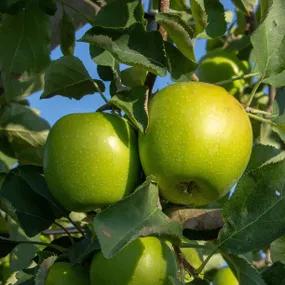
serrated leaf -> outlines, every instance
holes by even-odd
[[[285,20],[283,16],[285,12],[285,2],[281,0],[277,0],[272,2],[273,3],[265,19],[259,26],[252,36],[251,41],[253,45],[253,56],[256,62],[258,70],[265,79],[265,83],[271,84],[277,87],[284,85],[285,73],[285,63],[284,58],[285,42],[284,38]]]
[[[105,81],[112,81],[114,77],[114,71],[112,67],[103,65],[98,65],[97,68],[97,72],[100,78]]]
[[[38,116],[36,112],[30,108],[22,105],[13,103],[14,104],[7,105],[0,118],[0,134],[1,140],[4,140],[8,143],[10,151],[12,151],[13,156],[17,158],[21,162],[27,164],[42,165],[43,151],[43,147],[45,144],[49,129],[49,124],[45,120]]]
[[[225,256],[226,261],[234,272],[238,280],[240,285],[267,285],[262,278],[260,273],[244,258],[236,256],[231,255],[229,256]]]
[[[147,71],[144,68],[137,66],[133,67],[131,67],[121,71],[120,75],[122,84],[131,88],[139,86],[143,86],[147,75]]]
[[[192,75],[197,66],[194,62],[185,57],[176,47],[168,42],[165,42],[165,46],[168,62],[168,69],[171,76],[174,81],[191,81],[192,77]]]
[[[275,263],[271,266],[263,271],[262,274],[263,279],[266,281],[266,285],[284,285],[285,283],[285,273],[284,275],[285,269],[285,265],[281,263],[277,262],[278,263]]]
[[[253,250],[258,250],[271,242],[280,236],[285,234],[285,218],[283,214],[285,206],[285,161],[283,160],[274,164],[270,164],[256,170],[251,171],[242,177],[239,182],[236,190],[231,199],[225,204],[223,212],[225,221],[225,224],[219,235],[218,241],[221,248],[227,252],[235,254],[244,253]]]
[[[8,73],[22,73],[25,71],[31,71],[38,72],[44,69],[49,62],[49,38],[48,19],[46,15],[40,10],[36,4],[33,4],[22,10],[21,12],[14,16],[5,16],[1,22],[0,31],[0,69]]]
[[[284,143],[285,139],[285,113],[282,114],[282,115],[278,117],[273,120],[275,124],[272,126],[272,130],[279,135],[279,136]]]
[[[115,106],[124,111],[133,124],[142,132],[147,128],[148,124],[148,115],[146,111],[145,106],[147,98],[147,92],[148,92],[147,88],[143,86],[139,86],[134,88],[130,90],[122,91],[118,93],[111,98],[110,103]]]
[[[285,236],[282,236],[271,243],[270,248],[271,254],[271,258],[273,262],[280,262],[284,264],[285,264]]]
[[[191,8],[193,16],[195,22],[196,36],[204,31],[207,37],[214,38],[222,36],[226,31],[227,25],[225,17],[225,13],[223,5],[221,4],[219,0],[193,0],[193,5],[191,2]]]
[[[60,23],[60,47],[62,52],[65,56],[69,55],[73,55],[74,51],[75,43],[75,27],[71,18],[64,10]]]
[[[126,32],[122,34],[121,32],[110,29],[95,27],[91,28],[83,37],[81,41],[87,42],[92,44],[111,53],[119,62],[134,66],[140,66],[152,72],[161,76],[166,75],[167,63],[162,37],[158,31],[151,32],[147,32],[138,24],[133,26]]]
[[[123,200],[112,206],[111,206],[96,216],[93,222],[96,234],[99,240],[103,254],[106,258],[110,258],[134,240],[140,236],[155,234],[160,235],[166,235],[180,237],[182,230],[179,224],[170,220],[158,207],[159,199],[157,185],[152,183],[149,178],[145,183],[138,187],[136,191]]]
[[[45,197],[50,194],[46,193],[47,187],[36,167],[22,166],[13,170],[6,176],[1,188],[0,193],[1,198],[7,200],[12,206],[20,225],[28,236],[34,236],[43,230],[49,227],[58,216],[58,212],[54,211],[54,203],[52,203]],[[34,168],[34,179],[32,180],[31,172]],[[40,177],[36,178],[36,175],[40,175]],[[26,176],[27,172],[29,175]],[[27,179],[29,179],[27,184]]]
[[[105,50],[94,45],[90,44],[90,48],[89,46],[90,51],[90,55],[93,60],[97,65],[106,66],[115,67],[115,63],[116,61],[115,59],[109,51]]]
[[[94,84],[93,81],[88,72],[79,58],[72,56],[65,56],[52,62],[49,66],[46,72],[45,77],[45,86],[43,94],[42,93],[41,98],[48,98],[52,97],[56,95],[61,95],[66,97],[73,98],[79,100],[85,95],[94,93],[98,90]]]
[[[183,20],[180,16],[173,13],[158,13],[155,17],[156,20],[159,24],[163,26],[166,31],[167,31],[168,35],[175,44],[176,46],[186,58],[194,62],[195,60],[193,45],[192,40],[194,32],[191,27],[190,25]]]
[[[127,28],[136,23],[144,24],[144,11],[142,6],[141,1],[135,0],[127,0],[129,1],[121,0],[117,0],[115,1],[111,1],[106,5],[102,8],[101,8],[99,12],[96,16],[94,21],[96,26],[111,28]]]
[[[5,98],[6,102],[10,102],[12,101],[14,102],[18,100],[22,100],[23,98],[28,96],[37,91],[41,90],[43,87],[43,74],[23,74],[18,78],[10,74],[6,74],[3,72],[1,72],[1,77],[4,90],[4,94],[3,95]]]
[[[246,171],[250,171],[254,169],[256,169],[263,166],[267,163],[270,162],[270,159],[276,156],[281,153],[281,150],[269,145],[255,144],[252,150],[252,151],[249,163],[248,164]]]

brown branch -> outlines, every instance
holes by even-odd
[[[160,0],[159,12],[163,13],[167,13],[169,10],[170,4],[170,0]],[[167,38],[167,32],[161,25],[159,28],[160,34],[161,32],[162,37],[166,42]]]

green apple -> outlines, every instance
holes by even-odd
[[[111,204],[118,201],[135,188],[138,182],[139,170],[140,167],[137,146],[137,138],[135,133],[126,120],[116,115],[101,113],[85,113],[83,114],[73,114],[65,116],[58,121],[52,128],[49,134],[45,148],[44,157],[44,174],[50,190],[55,199],[68,210],[83,212],[93,210],[97,207]]]
[[[213,285],[239,285],[239,283],[235,276],[229,267],[219,269],[215,276],[213,281]]]
[[[181,251],[186,260],[190,265],[196,269],[199,268],[202,263],[201,257],[200,256],[197,250],[193,248],[181,248]],[[187,272],[185,272],[185,275],[184,280],[186,283],[192,281],[193,279],[193,277]]]
[[[150,103],[149,116],[149,126],[145,134],[139,135],[139,149],[142,166],[146,175],[152,175],[156,177],[162,196],[171,203],[190,205],[204,205],[217,199],[227,193],[240,177],[245,169],[250,157],[252,146],[252,130],[250,121],[244,109],[237,100],[221,87],[206,83],[190,82],[172,84],[161,90],[155,95]]]
[[[101,285],[168,285],[172,284],[169,277],[175,278],[177,271],[176,259],[173,252],[165,242],[155,237],[143,237],[134,241],[116,255],[110,259],[105,259],[101,252],[95,255],[91,264],[90,275],[91,284],[94,285],[100,284]]]
[[[218,49],[208,53],[205,57],[202,58],[196,71],[197,76],[198,76],[200,81],[202,81],[210,83],[214,83],[230,79],[235,76],[239,76],[243,75],[248,68],[244,63],[240,61],[234,53]],[[240,79],[228,83],[223,85],[225,89],[226,89],[233,95],[237,94],[242,92],[245,86],[245,79]]]
[[[58,262],[54,264],[49,268],[45,282],[45,285],[86,285],[90,284],[88,272],[82,267],[78,265],[72,265],[71,263],[63,262]]]

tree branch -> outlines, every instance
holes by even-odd
[[[170,4],[170,0],[160,0],[159,12],[163,13],[167,13],[169,10]],[[162,38],[166,41],[167,39],[167,33],[165,29],[161,26],[159,28],[160,34],[161,32]]]
[[[273,106],[273,102],[274,103],[277,92],[277,89],[275,87],[271,86],[269,88],[269,100],[267,108],[267,112],[273,113],[272,112]]]

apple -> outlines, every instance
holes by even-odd
[[[236,99],[227,92],[224,88],[210,84],[197,82],[185,82],[171,85],[161,90],[155,95],[150,103],[149,114],[149,125],[147,131],[139,136],[139,151],[141,161],[145,174],[155,176],[162,196],[172,203],[196,206],[208,204],[226,194],[237,181],[245,170],[250,157],[252,146],[252,129],[250,121],[244,109]]]
[[[135,133],[126,120],[116,115],[97,112],[99,113],[93,113],[71,114],[63,117],[54,125],[49,133],[44,153],[44,174],[51,193],[58,202],[68,210],[84,212],[89,211],[101,206],[109,205],[118,201],[135,188],[137,184],[140,166],[137,147],[137,138]]]
[[[189,264],[196,269],[199,268],[202,263],[201,257],[200,256],[197,250],[193,248],[181,248],[181,251],[184,257]],[[185,283],[193,280],[193,278],[186,270],[184,279]]]
[[[207,53],[207,55],[201,59],[198,67],[196,73],[200,81],[202,81],[210,83],[214,83],[230,79],[235,76],[239,76],[243,75],[248,68],[248,64],[239,60],[233,52],[229,52],[224,50],[219,49],[211,52]],[[223,85],[225,89],[226,89],[233,95],[237,94],[242,92],[245,86],[245,79],[238,79]]]
[[[213,285],[239,285],[239,283],[235,276],[229,267],[226,267],[221,269],[215,274],[213,282]]]
[[[82,267],[78,265],[72,265],[71,263],[65,262],[58,262],[54,264],[49,268],[45,282],[45,285],[86,285],[90,284],[88,272]]]
[[[162,241],[155,237],[142,237],[134,241],[113,257],[110,260],[105,258],[102,253],[95,254],[95,255],[91,264],[90,275],[91,285],[160,285],[171,285],[170,277],[176,278],[177,268],[176,259],[173,252],[164,240]]]

